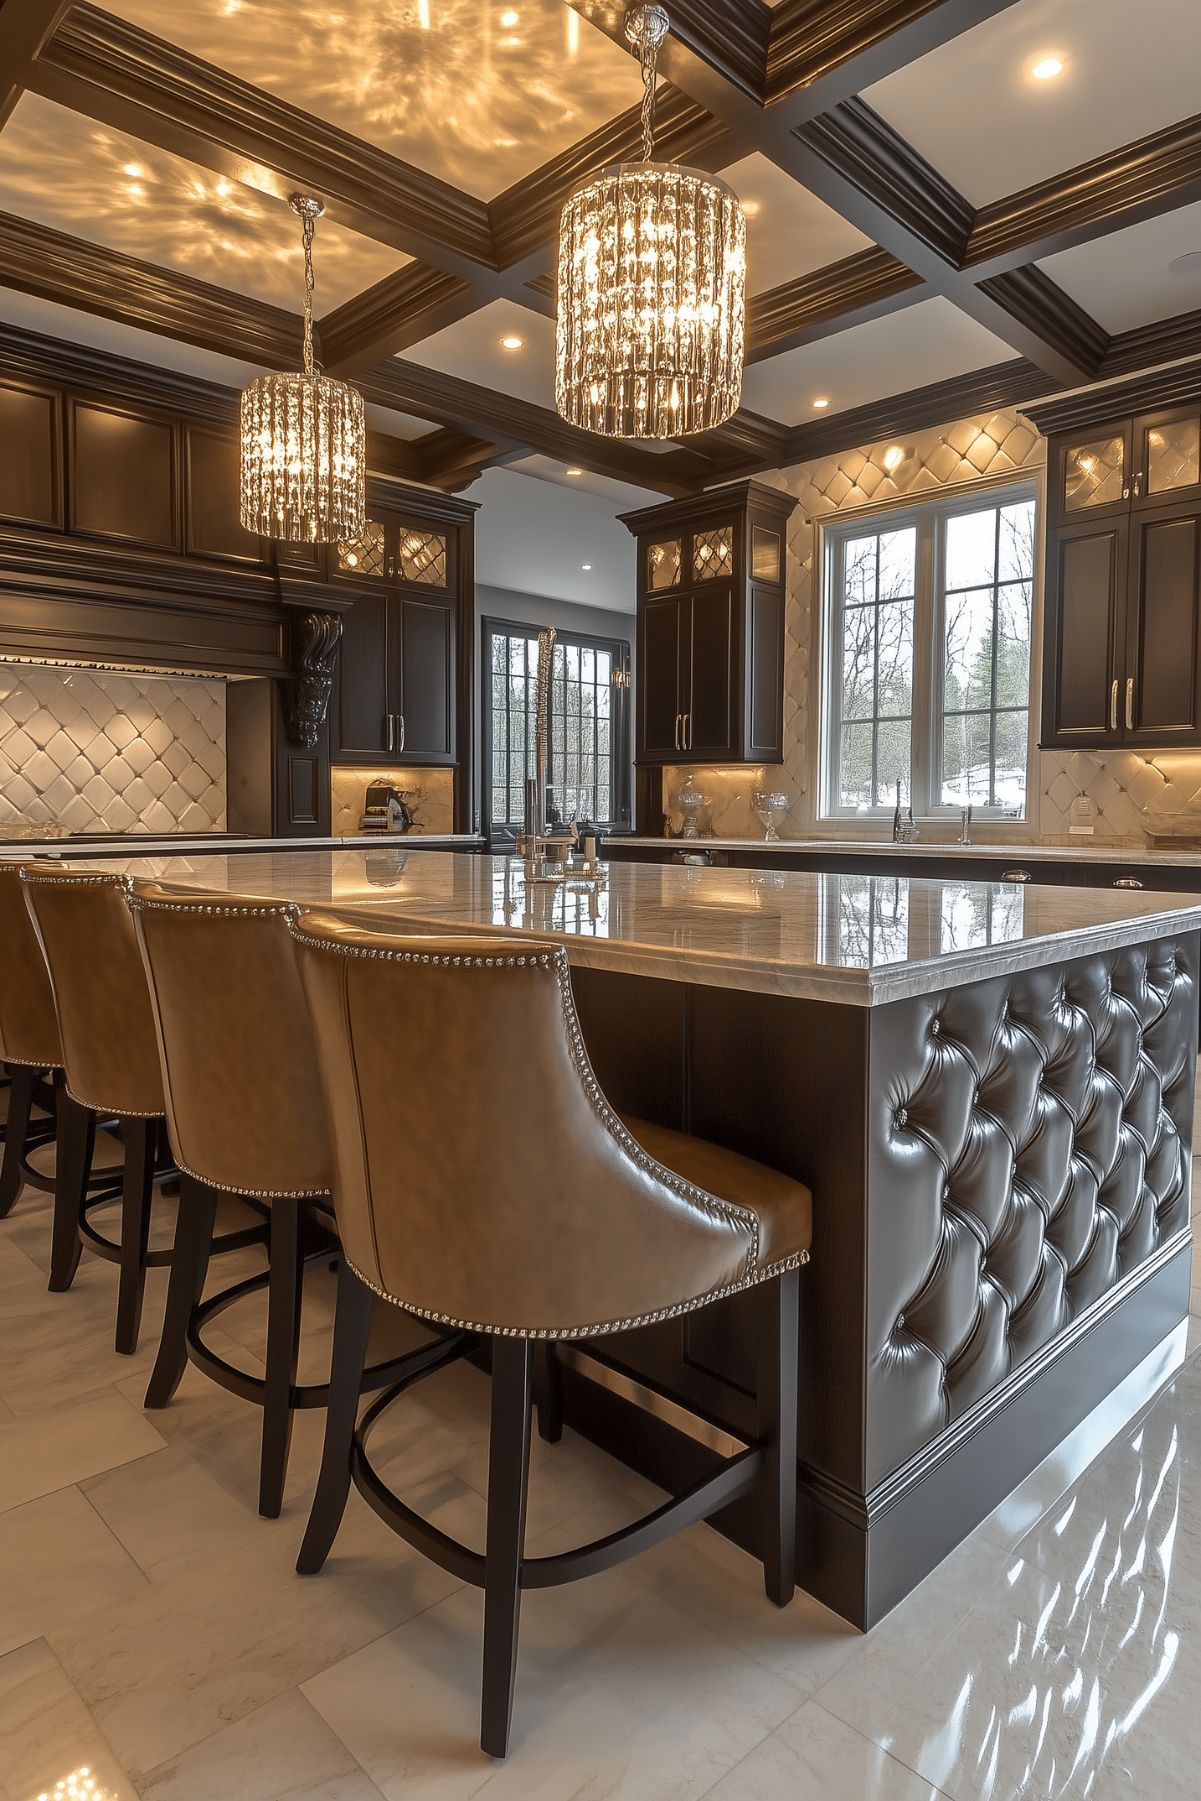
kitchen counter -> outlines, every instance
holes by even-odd
[[[103,866],[257,899],[289,899],[395,929],[553,937],[566,945],[584,1043],[604,1093],[618,1111],[703,1136],[796,1176],[813,1191],[813,1257],[803,1276],[797,1558],[801,1584],[857,1626],[874,1625],[1109,1395],[1115,1431],[1183,1356],[1190,1283],[1190,1184],[1201,946],[1201,897],[917,877],[613,862],[603,889],[528,888],[516,859],[381,847],[120,859]],[[707,1311],[563,1349],[567,1422],[666,1489],[683,1490],[709,1470],[714,1430],[745,1441],[757,1431],[753,1374],[766,1297],[753,1289]],[[759,1541],[761,1500],[747,1496],[714,1523],[751,1550]],[[542,1197],[554,1232],[554,1192]]]
[[[251,852],[289,853],[359,847],[371,844],[415,844],[425,848],[458,847],[465,849],[484,842],[480,834],[456,833],[411,833],[403,835],[363,833],[339,837],[281,838],[258,838],[230,835],[120,834],[38,839],[5,839],[0,829],[0,856],[109,857],[113,855],[218,854],[242,855]]]
[[[761,837],[685,839],[630,835],[607,840],[612,845],[655,849],[661,851],[719,850],[723,851],[842,855],[870,857],[1005,859],[1018,866],[1031,862],[1108,863],[1201,869],[1201,849],[1128,847],[1099,839],[1064,845],[975,840],[970,845],[927,839],[905,844],[886,839],[819,838],[766,840]]]
[[[423,854],[419,849],[383,844],[364,847],[100,860],[107,867],[260,898],[353,909],[405,927],[491,932],[500,929],[566,941],[572,961],[582,967],[868,1007],[1137,943],[1147,943],[1201,928],[1201,897],[886,877],[613,862],[602,888],[527,885],[521,860],[487,855]]]

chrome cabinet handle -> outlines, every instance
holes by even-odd
[[[1117,732],[1117,716],[1119,683],[1116,677],[1111,684],[1110,707],[1110,718],[1109,722],[1111,732]]]
[[[1134,692],[1134,677],[1128,677],[1126,683],[1125,706],[1125,722],[1127,730],[1133,730],[1134,726],[1133,712]]]
[[[678,711],[675,717],[674,738],[674,746],[678,751],[681,747],[680,737],[681,729],[681,715]]]
[[[1142,490],[1142,471],[1136,471],[1132,479],[1132,491],[1135,498],[1140,497]]]
[[[1141,890],[1145,887],[1141,880],[1131,877],[1124,877],[1113,880],[1112,886],[1117,889],[1126,889]]]
[[[386,748],[390,751],[394,748],[395,726],[395,715],[389,712],[386,716],[387,726],[387,741]]]
[[[405,748],[405,718],[403,714],[398,714],[399,739],[397,749],[402,753]]]
[[[1028,883],[1031,879],[1031,874],[1028,869],[1020,868],[1015,868],[1002,872],[1001,880],[1005,882]]]
[[[686,712],[683,716],[683,724],[684,748],[691,751],[692,745],[691,714]]]

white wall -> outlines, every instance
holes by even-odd
[[[635,606],[635,549],[633,537],[615,516],[618,509],[612,498],[503,468],[489,469],[469,490],[469,498],[481,504],[475,527],[477,581],[483,585],[580,605],[633,613]],[[631,508],[640,504],[637,496],[628,502]],[[646,496],[646,504],[659,497]]]

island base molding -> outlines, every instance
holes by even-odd
[[[865,1630],[891,1609],[1168,1338],[1189,1313],[1190,1185],[1198,1009],[1198,937],[1190,932],[868,1008],[578,968],[572,978],[586,1044],[601,1085],[621,1112],[703,1136],[804,1180],[814,1194],[813,1256],[802,1283],[798,1439],[798,1578],[807,1591]],[[764,1324],[762,1297],[754,1288],[704,1311],[564,1349],[566,1417],[580,1432],[671,1492],[708,1473],[721,1434],[748,1440],[755,1430],[754,1359]],[[710,1522],[749,1550],[760,1540],[752,1496]]]

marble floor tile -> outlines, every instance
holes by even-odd
[[[144,1573],[162,1581],[192,1564],[233,1549],[263,1534],[263,1525],[249,1491],[244,1501],[233,1498],[195,1459],[179,1446],[168,1446],[160,1451],[79,1484],[88,1502]]]
[[[164,1441],[145,1416],[110,1389],[84,1398],[74,1404],[0,1424],[0,1512],[163,1448]]]
[[[939,1801],[938,1793],[931,1784],[903,1766],[879,1747],[813,1703],[807,1703],[707,1792],[707,1801]]]
[[[521,1801],[569,1801],[581,1795],[644,1801],[680,1801],[699,1796],[796,1709],[798,1692],[647,1588],[633,1567],[554,1590],[529,1592],[523,1600],[512,1750],[506,1763],[491,1764],[478,1745],[482,1594],[463,1587],[433,1609],[304,1684],[304,1692],[390,1801],[462,1801],[486,1787],[489,1798],[521,1797]]]
[[[297,1521],[260,1521],[261,1535],[229,1553],[208,1558],[148,1587],[115,1617],[105,1609],[59,1627],[47,1635],[52,1648],[135,1780],[438,1602],[456,1586],[452,1579],[402,1544],[356,1497],[323,1575],[300,1579],[293,1570],[300,1537]],[[416,1502],[450,1531],[460,1530],[464,1489],[449,1476],[419,1492]]]
[[[55,1626],[102,1607],[112,1611],[146,1587],[146,1578],[76,1487],[68,1487],[7,1510],[0,1526],[0,1655],[41,1636]]]
[[[292,1690],[150,1772],[139,1784],[141,1801],[380,1801],[380,1793],[344,1745],[299,1692]]]
[[[89,1801],[140,1801],[137,1792],[119,1766],[95,1721],[44,1642],[35,1641],[0,1658],[0,1792],[14,1801],[34,1801],[34,1797],[55,1796],[56,1785],[75,1775],[81,1783],[90,1779],[95,1785]]]

